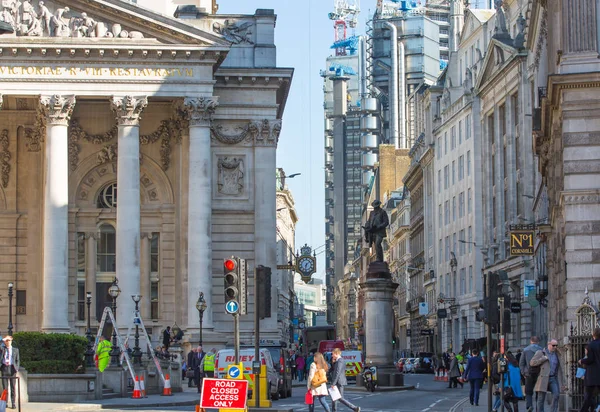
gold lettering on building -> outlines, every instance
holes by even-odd
[[[0,76],[54,76],[71,78],[76,77],[115,77],[113,78],[125,77],[129,78],[134,77],[142,78],[153,77],[157,77],[164,78],[168,77],[179,78],[189,78],[194,77],[194,68],[188,68],[169,67],[165,68],[133,68],[129,67],[111,68],[97,68],[68,66],[66,67],[49,67],[27,66],[0,66]]]

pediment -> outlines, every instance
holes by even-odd
[[[477,81],[477,89],[479,89],[494,78],[497,75],[503,71],[501,70],[519,55],[518,50],[507,44],[494,38],[489,44],[482,67],[482,75],[480,75]]]
[[[226,46],[230,45],[222,36],[207,32],[176,19],[159,14],[131,3],[119,0],[49,0],[33,2],[29,0],[1,0],[2,9],[0,19],[12,25],[15,31],[13,35],[21,39],[26,38],[30,41],[38,40],[45,42],[55,39],[64,43],[67,38],[74,43],[85,42],[103,43],[103,41],[140,43],[153,41],[165,44],[192,44],[200,46]],[[5,34],[2,39],[7,39]]]
[[[460,43],[467,39],[481,27],[482,25],[478,18],[477,19],[469,9],[467,14],[460,37]]]

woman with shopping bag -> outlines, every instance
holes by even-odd
[[[314,362],[311,364],[307,380],[307,387],[308,391],[305,400],[309,407],[309,412],[314,412],[314,400],[317,398],[326,412],[330,412],[329,405],[325,399],[328,395],[327,382],[327,376],[328,366],[321,352],[316,352],[314,356]],[[312,403],[308,402],[312,399]]]

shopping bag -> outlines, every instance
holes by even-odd
[[[314,404],[313,403],[313,396],[311,391],[309,390],[308,390],[305,396],[305,404],[310,405]]]
[[[586,371],[586,369],[584,368],[578,367],[576,373],[576,378],[583,379],[584,379]]]
[[[329,389],[329,393],[332,401],[336,401],[340,399],[341,399],[341,395],[337,386],[333,386]]]

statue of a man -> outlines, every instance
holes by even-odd
[[[376,261],[383,262],[383,249],[382,244],[383,240],[386,236],[386,229],[389,225],[389,220],[386,212],[380,207],[382,203],[378,200],[374,200],[371,205],[375,208],[370,213],[366,226],[364,226],[365,232],[365,241],[369,244],[370,248],[375,243],[376,257]]]

